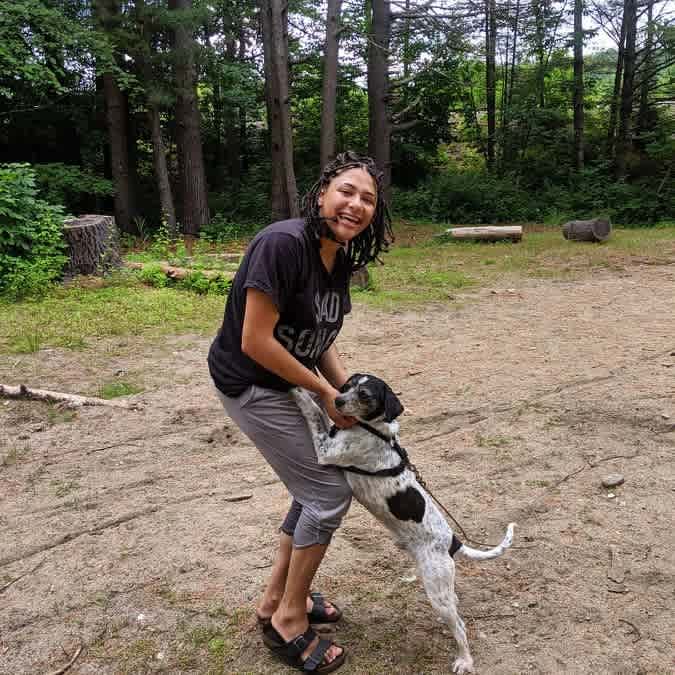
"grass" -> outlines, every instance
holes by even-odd
[[[122,381],[113,381],[101,385],[98,392],[98,396],[103,399],[112,399],[118,397],[131,395],[142,392],[143,389],[133,384]]]
[[[621,269],[634,262],[644,260],[655,262],[671,259],[675,256],[675,225],[669,223],[658,228],[614,229],[609,240],[601,245],[563,240],[560,227],[525,226],[523,240],[518,244],[449,241],[432,236],[443,231],[444,226],[427,223],[399,223],[396,228],[397,240],[389,253],[382,256],[386,265],[372,265],[370,286],[366,291],[354,290],[354,300],[389,310],[420,307],[430,303],[460,303],[479,287],[493,285],[508,286],[522,277],[569,279],[601,269]],[[150,337],[190,333],[214,335],[222,318],[224,296],[202,295],[174,288],[152,288],[142,285],[135,274],[123,272],[112,276],[95,287],[72,286],[58,288],[42,300],[0,304],[0,353],[33,353],[50,346],[85,351],[90,342],[101,338],[135,335]],[[214,267],[213,254],[221,250],[210,245],[196,246],[190,259]],[[151,259],[155,251],[137,252],[136,257]]]
[[[458,300],[456,291],[464,291],[498,283],[504,284],[519,277],[568,279],[603,268],[620,269],[638,259],[649,258],[657,261],[675,255],[675,226],[669,225],[657,228],[614,229],[608,241],[600,245],[564,240],[559,227],[525,226],[521,243],[452,241],[433,236],[447,229],[439,224],[422,223],[406,224],[395,229],[397,240],[389,253],[382,256],[385,265],[371,267],[371,289],[355,293],[356,298],[369,304],[389,309],[400,305],[417,306],[427,303]]]

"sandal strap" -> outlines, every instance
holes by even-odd
[[[302,653],[307,650],[311,643],[318,636],[310,626],[304,633],[286,643],[288,655],[292,657],[300,659]]]
[[[308,658],[304,661],[304,670],[312,672],[317,669],[323,661],[326,653],[332,642],[326,639],[320,639],[317,645]]]

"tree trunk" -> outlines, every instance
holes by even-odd
[[[650,87],[653,81],[654,55],[654,33],[653,10],[654,0],[648,0],[647,13],[647,32],[644,50],[645,54],[640,72],[640,96],[639,109],[636,127],[637,137],[640,147],[644,147],[646,139],[644,138],[644,134],[652,129],[653,125],[649,102],[649,93]]]
[[[579,241],[588,241],[601,242],[606,240],[609,236],[611,232],[611,224],[609,220],[601,218],[597,219],[570,221],[563,225],[563,235],[565,239]]]
[[[274,219],[279,219],[299,216],[299,207],[293,160],[293,143],[290,117],[288,39],[287,26],[287,6],[280,0],[263,0],[261,12],[262,16],[266,87],[266,96],[271,143],[272,173],[272,208]]]
[[[542,110],[545,106],[545,64],[546,60],[545,39],[545,10],[543,4],[543,0],[533,0],[532,5],[535,22],[535,41],[534,50],[536,55],[537,65],[537,76],[536,74],[538,104]]]
[[[623,79],[623,84],[621,92],[621,103],[619,111],[619,125],[617,138],[616,159],[616,180],[623,180],[626,176],[628,156],[632,147],[631,134],[631,122],[633,105],[637,23],[637,0],[624,0],[624,19],[626,23],[626,43],[624,56]]]
[[[160,206],[162,214],[162,219],[168,227],[170,235],[175,239],[178,235],[174,204],[166,157],[166,151],[162,135],[160,116],[157,106],[150,104],[148,108],[148,116],[151,132],[153,151],[153,164],[160,200]]]
[[[379,170],[383,172],[383,189],[385,200],[389,198],[391,179],[391,125],[388,114],[388,85],[389,47],[391,32],[390,0],[372,0],[372,16],[368,48],[368,91],[369,113],[369,154],[374,160]]]
[[[616,132],[617,116],[621,91],[621,86],[623,74],[626,33],[626,16],[624,11],[622,18],[619,41],[617,48],[617,59],[612,97],[610,105],[607,140],[608,138],[608,155],[613,159],[615,155]]]
[[[209,222],[208,196],[200,133],[200,116],[196,88],[195,42],[189,21],[180,15],[175,18],[174,41],[176,96],[175,116],[176,122],[176,135],[179,175],[182,203],[182,226],[185,234],[197,236],[201,227]],[[192,0],[169,0],[169,9],[177,14],[192,7]]]
[[[574,0],[574,86],[573,97],[574,119],[574,164],[577,171],[581,171],[584,167],[584,85],[583,76],[584,72],[583,49],[583,28],[582,24],[583,10],[583,0]]]
[[[136,227],[133,220],[137,214],[135,185],[130,167],[129,148],[129,131],[127,98],[118,85],[112,73],[102,73],[107,128],[109,140],[111,172],[115,187],[114,204],[114,211],[116,223],[121,230],[128,233],[136,233]],[[119,6],[116,0],[97,0],[96,5],[97,17],[104,30],[109,32],[111,24],[119,13]]]
[[[336,148],[336,101],[338,70],[339,36],[339,25],[342,0],[328,0],[326,24],[326,35],[324,57],[323,88],[321,123],[320,158],[321,169],[335,156]]]
[[[486,92],[487,114],[487,164],[489,172],[494,169],[495,157],[496,127],[496,11],[495,0],[485,0],[485,23],[486,45]]]
[[[448,237],[452,239],[467,240],[493,241],[503,241],[508,240],[513,242],[517,242],[521,241],[523,232],[522,226],[478,226],[474,227],[468,227],[450,228],[436,237]]]
[[[119,238],[114,219],[110,216],[100,215],[87,215],[67,220],[64,224],[64,237],[68,245],[69,260],[65,275],[71,277],[77,275],[95,275],[100,276],[122,265],[119,250]]]

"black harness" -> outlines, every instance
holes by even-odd
[[[400,457],[400,462],[396,466],[389,468],[376,471],[370,471],[353,466],[340,466],[341,469],[362,475],[386,477],[391,477],[399,475],[411,466],[409,458],[406,450],[400,446],[398,442],[393,438],[389,438],[373,427],[359,420],[356,424],[376,436],[390,445]],[[328,433],[331,438],[335,436],[339,430],[334,424]]]

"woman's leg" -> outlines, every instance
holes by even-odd
[[[293,529],[292,543],[287,530],[288,540],[282,536],[270,581],[262,602],[272,604],[280,590],[285,572],[286,580],[278,609],[273,615],[273,624],[283,638],[291,639],[308,629],[307,610],[307,598],[312,581],[334,532],[339,525],[351,502],[351,491],[341,471],[318,464],[313,443],[305,420],[296,404],[288,394],[253,386],[237,398],[221,397],[224,406],[232,419],[257,447],[302,508]],[[340,654],[340,648],[332,647],[327,654],[328,661]],[[261,603],[260,616],[266,616]]]

